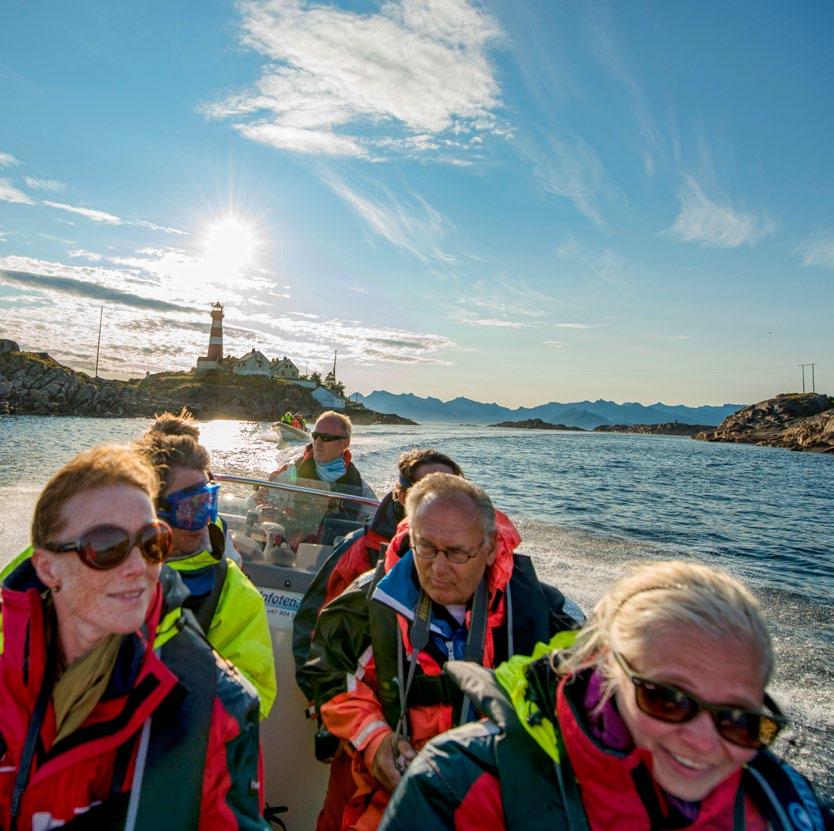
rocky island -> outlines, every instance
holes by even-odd
[[[566,424],[554,424],[546,422],[538,418],[518,421],[505,421],[490,425],[492,427],[505,427],[527,429],[536,429],[586,432],[583,428],[565,425]]]
[[[834,453],[834,397],[815,393],[791,393],[780,395],[747,407],[728,417],[717,428],[710,428],[695,435],[696,440],[751,443],[795,450]]]
[[[696,425],[674,421],[656,424],[641,424],[629,425],[625,424],[601,425],[594,428],[594,432],[604,432],[627,433],[655,435],[686,436],[693,436],[702,432],[712,430],[714,426],[706,425]]]
[[[102,417],[150,417],[165,410],[178,411],[185,406],[199,419],[277,420],[286,411],[298,411],[310,420],[325,409],[312,395],[310,390],[287,381],[260,376],[237,375],[223,369],[199,373],[192,371],[149,374],[144,378],[124,381],[91,377],[61,364],[46,353],[21,352],[13,341],[0,341],[0,414],[97,416]],[[354,424],[415,424],[411,420],[392,414],[379,413],[349,402],[346,411]]]

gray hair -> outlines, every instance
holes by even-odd
[[[560,656],[559,673],[570,674],[591,666],[598,667],[606,679],[603,703],[615,692],[615,662],[610,653],[614,651],[633,661],[650,649],[652,637],[659,631],[680,630],[692,631],[712,641],[735,641],[750,646],[760,657],[765,685],[773,670],[773,657],[770,637],[760,613],[758,601],[744,585],[726,573],[701,564],[679,561],[662,561],[635,565],[627,575],[619,579],[612,588],[597,604],[587,624],[566,656]]]
[[[351,437],[352,427],[351,419],[346,415],[332,410],[320,413],[316,419],[316,422],[325,417],[336,417],[341,423],[347,439]]]
[[[408,490],[406,501],[406,514],[413,517],[422,505],[437,500],[453,502],[468,501],[477,513],[482,530],[485,536],[490,539],[494,536],[496,528],[495,511],[492,501],[483,489],[462,477],[447,473],[435,472],[422,478]]]

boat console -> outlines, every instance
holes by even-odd
[[[295,683],[295,667],[292,649],[292,625],[299,606],[316,573],[342,538],[364,524],[360,513],[370,515],[379,503],[356,492],[336,491],[321,481],[299,480],[291,484],[227,475],[214,476],[221,483],[220,512],[226,522],[245,571],[264,598],[272,639],[277,679],[277,698],[270,717],[261,723],[267,805],[287,807],[279,816],[288,831],[305,831],[314,827],[325,796],[329,767],[316,760],[314,750],[315,721],[306,717],[309,704]]]

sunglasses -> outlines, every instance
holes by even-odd
[[[172,527],[182,530],[192,531],[204,529],[210,522],[216,521],[218,513],[219,484],[215,482],[206,482],[176,491],[157,500],[157,514],[168,522]]]
[[[327,443],[348,438],[344,435],[334,434],[316,431],[314,430],[311,434],[313,440],[320,440]]]
[[[702,711],[709,713],[721,738],[744,749],[757,749],[771,744],[785,723],[783,715],[773,700],[767,694],[764,700],[771,713],[750,710],[736,705],[720,705],[708,704],[672,685],[656,682],[634,674],[622,656],[612,650],[613,655],[634,686],[636,703],[641,712],[661,722],[679,724],[690,722]]]
[[[156,521],[141,527],[133,537],[122,528],[112,525],[102,525],[96,526],[85,532],[77,540],[45,545],[47,549],[57,553],[76,552],[83,563],[91,568],[98,570],[107,570],[115,568],[127,560],[134,546],[138,547],[144,559],[153,564],[162,563],[169,555],[172,545],[171,530],[165,522]]]

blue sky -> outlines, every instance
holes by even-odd
[[[459,395],[512,406],[590,398],[693,404],[754,401],[801,387],[800,362],[816,362],[816,389],[834,393],[834,49],[834,5],[828,2],[469,2],[462,0],[203,2],[55,2],[5,2],[0,24],[0,335],[89,371],[94,361],[99,309],[104,304],[101,373],[116,378],[190,367],[207,346],[210,302],[225,303],[225,351],[240,355],[255,345],[270,357],[288,355],[304,370],[326,369],[338,349],[340,377],[351,391],[383,389],[449,398]]]

